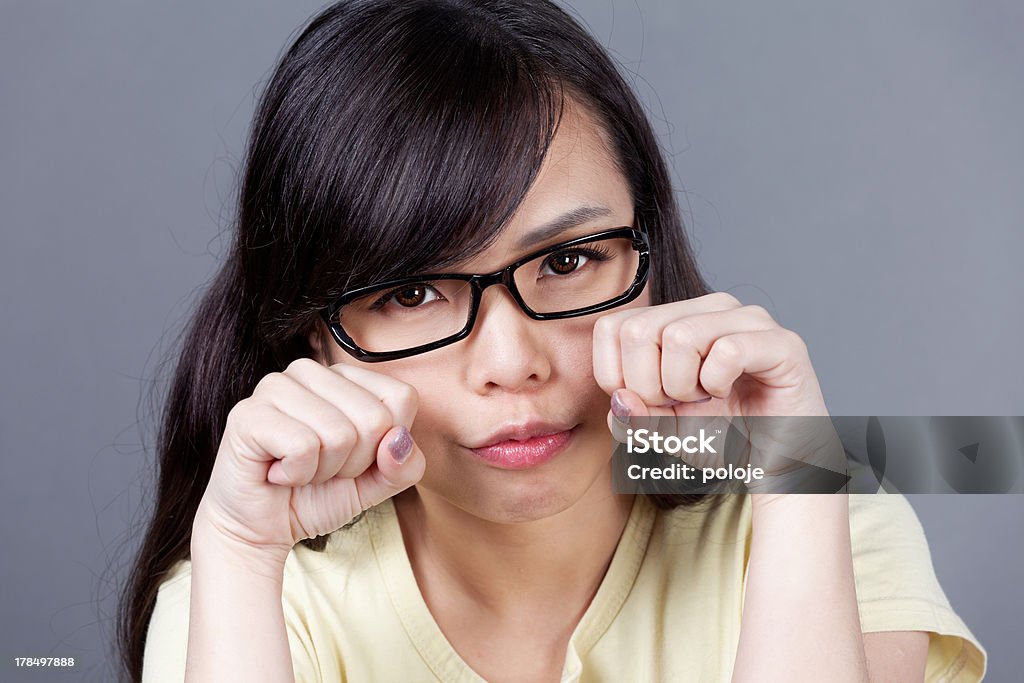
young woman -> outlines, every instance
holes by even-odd
[[[612,492],[612,419],[627,415],[828,415],[805,345],[763,310],[707,289],[687,244],[664,162],[639,104],[600,46],[564,12],[545,0],[341,1],[318,14],[283,56],[258,105],[244,170],[234,244],[186,334],[161,432],[159,489],[154,515],[124,600],[121,637],[127,677],[145,681],[597,681],[751,681],[980,680],[985,653],[949,605],[935,578],[921,527],[901,496],[628,496]]]

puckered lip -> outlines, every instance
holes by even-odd
[[[529,439],[559,433],[573,429],[577,425],[564,423],[556,423],[539,419],[531,419],[523,421],[507,424],[488,436],[478,441],[476,445],[468,446],[472,449],[480,449],[489,447],[499,443],[512,440],[517,441],[525,441]]]

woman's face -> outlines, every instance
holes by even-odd
[[[328,350],[331,362],[359,365],[410,384],[419,392],[418,410],[411,430],[428,463],[418,488],[422,496],[437,496],[473,515],[496,522],[540,519],[557,513],[583,499],[608,497],[612,443],[606,421],[610,399],[594,381],[592,362],[592,329],[601,313],[561,320],[539,321],[528,318],[502,285],[486,288],[474,329],[466,339],[424,354],[375,364],[363,364],[332,344]],[[602,130],[588,111],[569,105],[532,188],[502,234],[487,250],[450,268],[449,272],[490,273],[542,247],[610,228],[633,225],[633,202],[626,180],[617,169]],[[476,455],[470,448],[488,443],[489,437],[502,428],[535,420],[572,429],[568,445],[551,459],[513,470]],[[566,214],[585,208],[599,210],[603,215],[587,219],[557,235],[525,247],[516,246],[524,235]],[[626,307],[649,306],[648,288]]]

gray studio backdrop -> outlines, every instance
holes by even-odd
[[[689,229],[712,285],[759,305],[805,338],[833,415],[1024,415],[1022,281],[1018,266],[1024,247],[1024,5],[1014,0],[986,2],[716,3],[663,0],[574,0],[573,7],[630,72],[669,153]],[[221,254],[254,96],[283,46],[322,2],[44,2],[3,0],[0,4],[0,288],[3,294],[2,491],[2,680],[49,680],[57,673],[13,671],[14,656],[75,656],[71,680],[108,680],[114,598],[137,538],[125,536],[143,513],[151,470],[152,424],[142,402],[157,374],[156,361],[182,322]],[[920,496],[911,498],[928,535],[938,575],[953,604],[991,653],[991,681],[1015,680],[1021,666],[1024,497]]]

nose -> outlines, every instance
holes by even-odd
[[[500,390],[516,393],[529,390],[546,382],[551,375],[552,369],[546,343],[540,327],[550,323],[530,319],[520,307],[504,285],[494,285],[484,290],[473,331],[465,342],[468,365],[467,374],[472,387],[478,393],[485,394]]]

